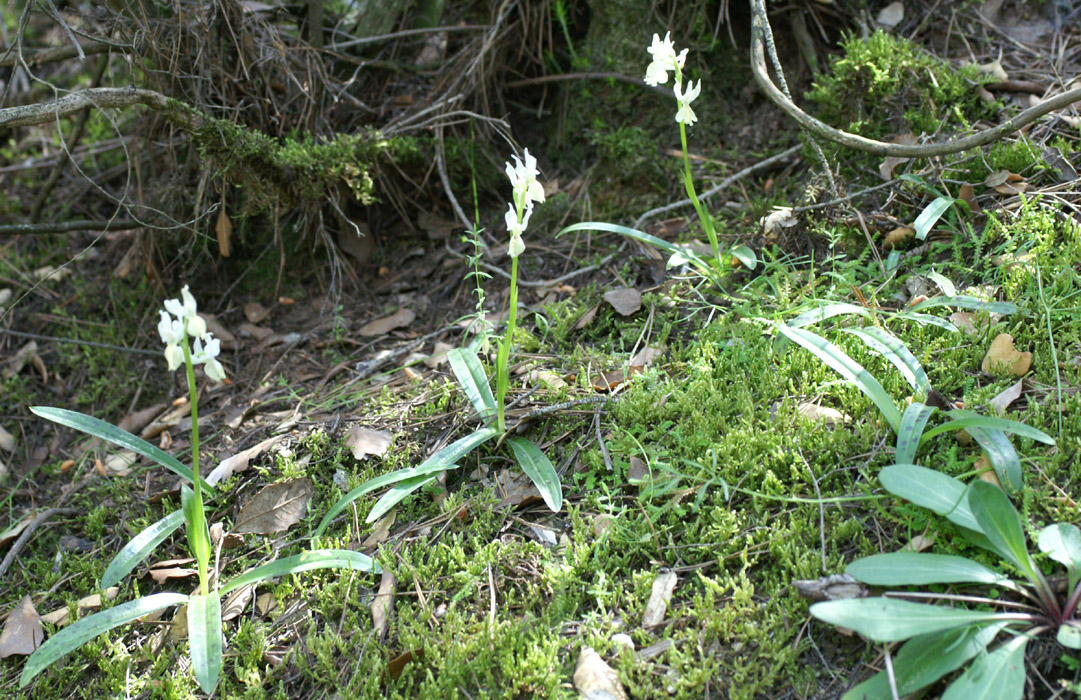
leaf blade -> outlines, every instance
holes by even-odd
[[[896,451],[895,458],[898,463],[914,463],[916,454],[921,443],[920,439],[927,422],[937,408],[918,402],[914,402],[906,408],[897,432]]]
[[[208,694],[212,693],[217,684],[220,673],[222,657],[222,635],[221,602],[220,594],[215,590],[206,595],[193,594],[189,597],[187,615],[189,645],[194,674],[201,689]]]
[[[924,585],[944,583],[971,583],[996,584],[1008,581],[1007,577],[965,557],[940,554],[901,551],[874,555],[857,560],[848,565],[845,571],[861,582],[877,586],[895,586]]]
[[[146,528],[129,541],[114,557],[107,567],[98,586],[104,590],[117,584],[140,563],[147,558],[162,541],[184,524],[185,520],[183,510],[177,510]]]
[[[897,642],[914,636],[942,632],[969,625],[994,622],[1009,618],[1004,613],[982,612],[958,608],[943,607],[897,599],[866,598],[826,601],[813,604],[809,609],[813,616],[827,623],[851,629],[876,642]]]
[[[310,550],[300,554],[282,558],[255,568],[232,579],[219,589],[218,593],[221,597],[240,587],[270,578],[325,568],[337,568],[364,571],[370,573],[381,573],[382,569],[370,556],[349,550]]]
[[[881,328],[871,326],[867,328],[842,328],[841,331],[855,336],[881,355],[898,369],[915,391],[926,395],[930,393],[931,387],[930,381],[924,369],[918,360],[908,349],[901,340]]]
[[[486,419],[495,415],[497,410],[496,402],[491,390],[486,374],[475,352],[462,348],[455,348],[447,352],[447,357],[458,384],[472,404],[479,417]]]
[[[562,505],[562,492],[560,480],[554,466],[544,453],[532,442],[522,437],[509,437],[506,441],[510,445],[518,463],[537,488],[548,507],[553,512],[560,512]]]
[[[1010,639],[997,649],[988,654],[980,655],[944,693],[941,700],[1020,700],[1024,695],[1025,675],[1024,653],[1029,638],[1023,635],[1019,635]]]

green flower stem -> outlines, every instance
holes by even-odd
[[[686,126],[683,122],[679,122],[684,169],[684,184],[688,197],[691,201],[697,213],[710,242],[713,254],[717,262],[718,273],[722,268],[722,261],[716,232],[711,217],[703,208],[697,196],[693,181],[687,141]],[[682,74],[677,64],[675,70],[675,80],[677,84],[682,85]]]
[[[508,319],[504,337],[500,343],[497,358],[496,378],[497,390],[496,402],[497,408],[497,427],[500,432],[506,432],[505,410],[504,405],[509,382],[508,367],[510,350],[513,340],[516,324],[518,296],[517,282],[518,268],[518,259],[516,255],[512,260]],[[524,206],[524,196],[515,202],[518,221],[521,222]]]
[[[194,369],[187,337],[187,323],[185,320],[185,339],[181,344],[184,353],[187,381],[189,389],[192,425],[192,469],[194,476],[193,485],[195,504],[193,520],[191,529],[193,541],[192,548],[196,557],[199,575],[201,595],[208,595],[208,543],[203,541],[206,530],[205,517],[201,492],[201,481],[199,461],[199,450],[200,446],[198,420],[198,397]]]

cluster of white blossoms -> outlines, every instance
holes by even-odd
[[[517,257],[526,249],[521,235],[527,226],[535,202],[543,202],[545,198],[543,187],[537,179],[538,173],[536,159],[525,148],[523,161],[513,154],[514,166],[506,162],[506,172],[513,188],[513,199],[505,215],[505,221],[511,237],[508,247],[508,254],[512,259]]]
[[[648,85],[653,86],[667,83],[669,71],[675,71],[674,94],[680,105],[675,117],[677,122],[687,125],[693,124],[697,118],[690,104],[701,92],[701,80],[696,84],[692,81],[688,81],[686,93],[682,85],[682,70],[689,49],[684,49],[677,54],[668,32],[662,41],[657,34],[653,35],[652,46],[647,50],[653,58],[647,69],[644,80]]]
[[[186,285],[181,291],[182,300],[174,299],[164,300],[165,310],[160,311],[159,334],[166,347],[164,352],[169,371],[174,371],[184,364],[184,352],[179,343],[187,341],[187,336],[194,338],[191,355],[193,365],[205,364],[205,374],[215,381],[220,382],[225,379],[224,368],[217,359],[220,352],[220,341],[212,336],[208,330],[205,322],[197,313],[196,301]]]

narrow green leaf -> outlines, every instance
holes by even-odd
[[[1023,697],[1026,677],[1024,659],[1025,650],[1029,637],[1018,634],[990,653],[979,655],[959,677],[949,686],[940,700],[1019,700]]]
[[[1021,520],[1016,510],[1002,489],[985,481],[977,480],[969,485],[968,501],[974,515],[980,526],[980,530],[1000,553],[1031,579],[1035,579],[1034,565],[1028,552]]]
[[[910,695],[931,684],[958,668],[984,650],[1004,627],[1005,622],[983,626],[974,625],[946,632],[913,637],[902,646],[893,660],[893,668],[898,694],[902,696]],[[853,688],[843,696],[841,700],[894,700],[887,672],[881,671],[873,677]]]
[[[902,551],[869,556],[853,562],[846,567],[845,571],[861,582],[876,586],[891,586],[924,585],[942,583],[973,583],[996,584],[1009,580],[1006,576],[962,556]]]
[[[949,297],[956,296],[957,294],[956,288],[953,282],[940,273],[932,269],[928,274],[928,275],[939,287],[945,295]]]
[[[583,222],[566,227],[556,234],[557,238],[567,233],[585,230],[603,231],[615,233],[649,244],[673,254],[679,254],[706,273],[712,275],[714,271],[707,261],[692,251],[641,231],[624,226],[602,222]]]
[[[918,311],[939,306],[947,306],[953,308],[964,308],[972,310],[1009,315],[1017,312],[1017,306],[1010,302],[991,302],[967,295],[958,295],[956,296],[935,296],[922,301],[910,307],[909,311]]]
[[[221,587],[218,592],[221,597],[243,586],[271,578],[313,570],[329,568],[335,568],[362,571],[372,573],[381,573],[383,569],[370,557],[361,553],[348,550],[310,550],[297,555],[282,558],[255,568],[236,577]]]
[[[933,315],[927,314],[914,313],[909,311],[901,311],[894,313],[892,317],[906,320],[910,320],[921,326],[926,326],[928,325],[938,327],[949,332],[956,333],[960,332],[956,325],[945,319]]]
[[[518,437],[509,437],[506,441],[511,447],[518,464],[535,485],[550,510],[554,512],[559,512],[562,506],[562,492],[559,477],[554,466],[544,453],[533,443],[526,439]]]
[[[1041,551],[1045,552],[1052,558],[1068,568],[1068,587],[1071,591],[1076,587],[1081,569],[1081,530],[1071,523],[1055,523],[1042,529],[1038,536],[1037,543]]]
[[[222,657],[222,626],[220,593],[214,591],[205,596],[193,593],[188,600],[187,620],[190,651],[194,674],[199,685],[204,693],[211,694],[216,686],[220,673]]]
[[[379,499],[366,518],[365,523],[373,523],[392,509],[409,495],[415,491],[431,483],[437,478],[438,474],[432,474],[415,477],[398,482]]]
[[[1009,614],[978,611],[919,603],[897,599],[872,597],[821,602],[811,606],[810,611],[813,616],[827,623],[851,629],[874,641],[881,642],[901,641],[917,635],[936,633],[971,625],[1012,619]]]
[[[740,262],[745,269],[750,270],[754,270],[757,265],[757,260],[755,254],[752,249],[744,245],[737,245],[730,248],[728,252]]]
[[[455,467],[458,460],[484,442],[501,434],[498,429],[492,427],[479,430],[463,438],[440,450],[416,467],[397,470],[368,481],[349,492],[334,504],[320,523],[313,536],[317,537],[321,536],[334,518],[351,503],[361,496],[388,485],[423,475],[445,471]]]
[[[930,392],[931,386],[928,376],[917,359],[908,349],[901,340],[881,328],[875,327],[866,328],[841,328],[842,331],[856,336],[897,368],[916,392],[926,395]]]
[[[944,197],[940,196],[931,202],[918,216],[913,225],[918,240],[925,240],[927,235],[943,214],[953,205],[955,200],[950,197]]]
[[[185,521],[183,510],[177,510],[146,528],[126,544],[112,560],[105,571],[99,584],[100,589],[107,589],[117,584],[140,563],[166,538],[181,526]]]
[[[210,541],[209,530],[202,504],[196,500],[194,491],[185,484],[181,484],[181,498],[189,549],[192,555],[200,562],[208,562],[210,555]]]
[[[864,307],[848,303],[829,303],[812,309],[803,313],[788,321],[787,325],[792,328],[801,328],[839,315],[856,314],[866,317],[871,317],[870,311]]]
[[[896,453],[895,458],[898,463],[914,463],[917,450],[920,444],[920,438],[928,420],[935,411],[935,407],[928,406],[920,402],[913,402],[906,409],[902,417],[901,423],[897,432]]]
[[[459,385],[473,405],[476,412],[481,418],[489,418],[495,415],[497,410],[496,403],[489,384],[488,379],[478,358],[474,352],[461,348],[456,348],[447,352],[447,357]]]
[[[979,531],[979,525],[971,511],[966,496],[966,485],[960,481],[940,472],[914,464],[896,464],[883,468],[879,473],[879,480],[887,491],[920,506],[924,507],[967,529]]]
[[[1056,637],[1058,642],[1065,647],[1072,649],[1081,649],[1081,628],[1070,622],[1060,625]]]
[[[923,440],[925,441],[941,433],[953,430],[968,429],[973,427],[1000,431],[1017,435],[1049,445],[1055,445],[1054,438],[1040,430],[1018,421],[1004,418],[983,415],[964,410],[949,410],[948,414],[952,420],[925,432]]]
[[[1001,430],[970,427],[966,430],[972,438],[985,452],[1003,488],[1010,494],[1014,494],[1023,486],[1023,474],[1019,456],[1008,437]]]
[[[25,687],[43,670],[68,653],[80,647],[87,642],[112,629],[137,619],[151,612],[164,608],[185,603],[189,596],[176,593],[158,593],[131,601],[81,619],[62,629],[43,643],[27,660],[20,678],[20,687]]]
[[[183,465],[175,458],[154,445],[130,433],[97,418],[77,412],[53,407],[34,406],[29,409],[37,415],[46,419],[88,434],[133,451],[164,466],[189,482],[193,481],[194,475],[190,468]],[[203,488],[210,493],[214,492],[213,487],[203,479]]]
[[[877,380],[865,369],[838,347],[822,337],[803,329],[790,327],[784,324],[778,324],[778,328],[782,334],[808,350],[835,371],[858,388],[871,399],[883,414],[890,426],[895,430],[900,426],[901,414],[893,400]]]

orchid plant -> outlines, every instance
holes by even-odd
[[[646,70],[644,82],[653,87],[667,83],[671,72],[673,79],[673,93],[677,103],[677,110],[674,117],[679,126],[684,167],[683,182],[686,193],[697,214],[711,245],[713,261],[709,262],[691,251],[641,231],[624,226],[602,222],[584,222],[564,228],[559,234],[582,230],[598,230],[615,232],[658,247],[673,254],[668,266],[689,262],[707,277],[715,278],[723,266],[725,256],[721,250],[712,217],[703,207],[695,189],[688,150],[687,128],[699,120],[691,104],[701,93],[702,81],[687,80],[685,86],[683,71],[689,49],[677,52],[668,32],[662,40],[657,33],[653,35],[652,44],[647,50],[652,58]],[[754,252],[746,246],[738,245],[729,249],[726,253],[748,269],[755,269],[757,262]]]
[[[368,481],[344,495],[327,513],[315,532],[316,537],[321,536],[334,518],[359,497],[385,486],[394,485],[376,504],[365,520],[370,523],[383,516],[411,493],[433,482],[439,474],[458,466],[457,462],[475,448],[496,437],[509,445],[517,462],[533,482],[547,505],[555,513],[562,508],[562,492],[558,474],[553,464],[535,443],[521,437],[509,436],[505,412],[505,400],[509,385],[509,361],[517,320],[518,290],[518,259],[525,249],[523,236],[535,203],[545,201],[544,189],[539,181],[536,158],[525,149],[522,160],[514,154],[514,164],[506,163],[506,172],[512,186],[512,199],[505,214],[505,221],[509,236],[507,250],[511,263],[508,320],[503,336],[498,342],[496,366],[496,392],[493,396],[487,376],[475,350],[471,348],[456,348],[446,354],[458,384],[472,404],[483,423],[479,429],[438,451],[416,467],[400,469]]]
[[[147,441],[99,419],[81,413],[53,407],[33,406],[30,411],[44,418],[123,447],[152,460],[179,475],[186,482],[181,485],[181,507],[139,533],[109,563],[98,586],[104,590],[116,585],[171,534],[185,524],[189,549],[197,564],[199,581],[197,591],[187,595],[171,591],[144,596],[78,620],[49,638],[28,658],[19,683],[23,687],[60,658],[98,636],[156,610],[187,604],[187,627],[193,671],[202,690],[210,694],[216,687],[221,668],[222,650],[221,597],[241,587],[271,578],[321,568],[342,568],[372,572],[381,570],[369,556],[348,550],[317,550],[286,557],[250,570],[217,587],[211,586],[210,566],[211,540],[204,504],[204,494],[214,494],[214,486],[200,475],[200,450],[197,389],[195,365],[202,365],[207,378],[219,383],[225,380],[224,368],[218,359],[221,344],[208,330],[188,286],[183,287],[180,299],[165,300],[158,327],[169,372],[184,366],[189,390],[192,425],[191,468]]]

